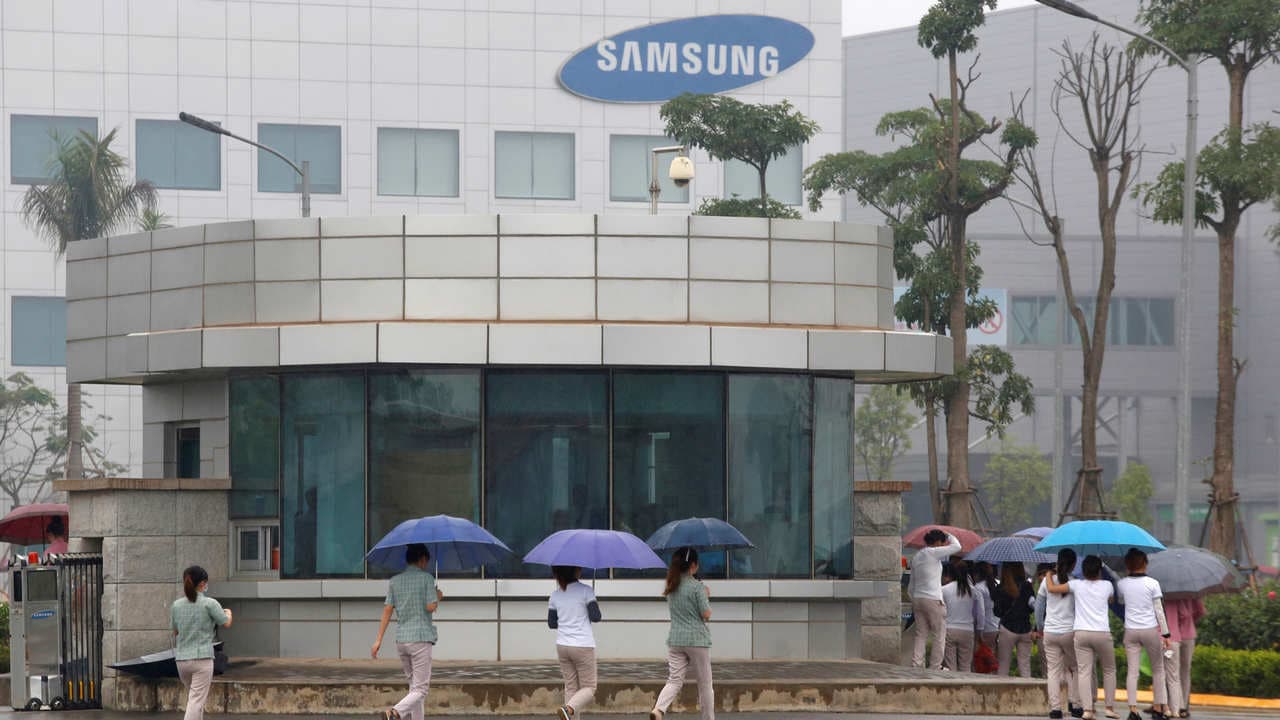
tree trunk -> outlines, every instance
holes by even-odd
[[[762,217],[769,217],[767,199],[766,177],[767,165],[759,169],[759,199]]]
[[[928,486],[934,523],[949,524],[946,514],[946,508],[941,491],[939,475],[939,461],[937,447],[937,434],[936,423],[937,401],[931,397],[926,401],[925,413],[927,454],[928,460]]]
[[[69,383],[67,387],[67,426],[66,430],[68,439],[67,456],[64,468],[64,476],[71,479],[78,479],[83,477],[82,426],[82,408],[81,389],[78,383]]]

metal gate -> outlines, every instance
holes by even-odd
[[[69,709],[101,709],[101,690],[103,674],[102,644],[103,640],[102,606],[103,586],[103,559],[101,554],[68,554],[55,557],[52,563],[58,568],[60,601],[63,609],[61,643],[63,695]]]

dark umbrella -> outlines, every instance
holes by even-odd
[[[1200,597],[1206,594],[1237,591],[1246,584],[1244,576],[1225,558],[1201,548],[1185,546],[1172,546],[1164,552],[1149,556],[1147,575],[1159,581],[1164,596],[1175,599]]]
[[[992,564],[1011,563],[1033,563],[1040,564],[1057,562],[1055,555],[1038,552],[1034,548],[1038,540],[1028,537],[1003,537],[988,540],[964,556],[965,560],[972,563],[985,562]]]
[[[727,550],[751,548],[756,547],[741,532],[727,522],[714,518],[699,518],[695,517],[670,522],[664,525],[649,537],[646,543],[656,551],[672,550],[687,547],[699,550]]]
[[[405,569],[405,550],[409,545],[424,544],[429,550],[437,570],[463,570],[499,561],[512,552],[505,544],[482,527],[466,519],[442,515],[405,520],[385,536],[367,553],[366,558],[370,563],[395,571]]]
[[[68,518],[68,505],[60,503],[40,503],[17,507],[0,520],[0,541],[22,545],[29,545],[43,542],[45,538],[45,530],[50,521],[55,518],[61,518],[65,524]]]

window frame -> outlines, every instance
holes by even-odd
[[[792,147],[784,156],[780,156],[770,161],[770,165],[789,155],[794,151],[799,151],[799,173],[795,186],[798,195],[795,203],[786,202],[773,193],[769,195],[770,199],[780,202],[788,207],[803,208],[804,204],[804,195],[803,184],[805,164],[804,155],[807,143],[802,143]],[[742,165],[745,171],[756,174],[756,170],[744,162],[736,160],[726,160],[721,163],[721,186],[719,195],[721,200],[728,200],[736,198],[729,191],[728,183],[730,170],[736,164]],[[747,200],[759,199],[755,196],[746,196],[738,195],[736,199]],[[767,174],[770,170],[766,169],[766,191],[769,191]],[[753,178],[756,182],[758,187],[758,178]]]
[[[95,137],[100,138],[101,118],[97,115],[61,115],[34,113],[9,113],[8,151],[9,165],[8,170],[9,184],[16,186],[35,186],[47,184],[53,179],[45,175],[39,177],[29,176],[19,176],[14,174],[14,129],[18,119],[66,120],[70,121],[81,120],[91,120],[93,124],[93,133]],[[61,140],[66,138],[60,135]],[[51,159],[47,158],[46,163]]]
[[[1134,295],[1113,295],[1110,302],[1107,332],[1107,349],[1141,352],[1145,351],[1164,352],[1176,350],[1178,341],[1176,330],[1180,311],[1176,297],[1165,295],[1139,296]],[[1119,330],[1115,315],[1129,310],[1131,303],[1141,303],[1147,305],[1146,318],[1150,318],[1150,306],[1151,302],[1169,302],[1174,331],[1173,335],[1166,344],[1119,342],[1116,336]],[[1063,324],[1063,348],[1080,348],[1079,335],[1075,321],[1064,304],[1061,311],[1055,313],[1058,322]],[[1019,300],[1036,299],[1056,305],[1056,296],[1039,293],[1021,294],[1010,290],[1009,299],[1011,317],[1014,303]],[[1092,326],[1095,298],[1091,295],[1077,300],[1085,314],[1090,331]],[[1011,335],[1008,347],[1015,349],[1054,349],[1057,342],[1043,343],[1014,343]],[[1144,326],[1146,339],[1152,338],[1151,323]]]
[[[163,117],[140,117],[134,117],[133,130],[133,154],[132,161],[135,179],[150,181],[157,189],[190,192],[221,193],[225,185],[224,148],[220,136],[193,128],[185,123]],[[177,179],[177,167],[175,159],[175,183],[171,185],[161,185],[141,173],[141,144],[140,139],[143,123],[167,124],[201,133],[211,138],[214,144],[217,167],[217,186],[212,188],[179,183]],[[214,125],[223,126],[221,121],[212,121]]]
[[[546,202],[571,204],[578,202],[578,175],[577,162],[578,140],[576,131],[554,131],[512,130],[494,129],[491,138],[491,168],[493,172],[491,190],[495,201],[537,202]],[[501,195],[498,190],[498,139],[500,135],[529,136],[549,136],[568,137],[570,141],[570,159],[568,165],[569,174],[568,185],[571,194],[567,197],[540,195],[535,194],[532,181],[530,187],[531,195]]]
[[[14,368],[66,368],[66,345],[68,340],[66,330],[66,311],[67,297],[58,295],[36,295],[14,294],[9,298],[8,329],[9,350],[7,360],[9,365]],[[52,344],[61,347],[61,362],[57,362],[59,357],[56,352],[49,357],[49,361],[36,363],[19,361],[33,359],[26,357],[18,357],[16,349],[24,343],[18,343],[15,338],[15,332],[17,325],[14,319],[16,307],[27,301],[34,301],[43,306],[55,300],[62,302],[62,323],[51,323],[51,327],[61,326],[62,330],[61,342]]]
[[[608,186],[607,201],[611,204],[626,206],[634,206],[638,204],[649,205],[651,201],[648,193],[649,175],[652,168],[651,153],[652,149],[646,144],[647,149],[643,164],[646,169],[646,182],[644,196],[639,198],[617,196],[613,181],[613,168],[615,157],[614,138],[637,138],[652,141],[657,140],[662,141],[659,146],[680,144],[667,136],[648,134],[637,132],[620,132],[608,134],[608,143],[606,171]],[[669,200],[660,194],[659,206],[689,206],[693,198],[691,184],[679,189],[685,193],[684,199]],[[660,158],[659,171],[662,172],[662,163]],[[665,155],[668,159],[669,164],[671,155]]]
[[[322,195],[340,198],[344,196],[347,188],[346,165],[345,161],[347,137],[346,126],[341,122],[297,122],[289,118],[280,119],[265,117],[255,118],[253,141],[269,146],[283,154],[301,167],[301,162],[295,158],[293,153],[270,145],[261,140],[261,132],[264,126],[282,126],[296,129],[300,127],[336,129],[338,133],[337,164],[338,179],[337,189],[333,191],[317,190],[313,176],[310,190],[311,196]],[[253,192],[264,199],[277,198],[283,195],[301,195],[301,177],[294,173],[295,181],[294,190],[268,190],[262,188],[262,161],[265,155],[275,161],[280,160],[259,148],[254,148],[251,154],[253,158]],[[296,135],[293,140],[296,151]]]
[[[441,125],[429,127],[387,124],[375,126],[372,177],[375,197],[396,198],[428,198],[434,201],[445,200],[459,200],[463,198],[464,180],[464,160],[462,128],[458,126]],[[456,155],[455,160],[456,171],[454,180],[456,189],[453,195],[433,194],[417,194],[415,177],[415,193],[394,193],[384,191],[380,183],[381,149],[381,135],[383,130],[392,130],[413,131],[415,135],[419,132],[431,132],[452,133],[455,138]]]

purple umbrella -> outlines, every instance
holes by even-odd
[[[666,568],[665,563],[639,538],[629,533],[618,531],[590,529],[571,529],[557,532],[544,539],[523,558],[525,563],[598,569],[614,568],[629,569]]]

